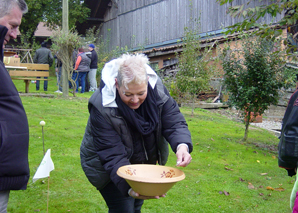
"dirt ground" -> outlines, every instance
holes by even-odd
[[[265,121],[281,122],[285,112],[286,108],[287,107],[281,106],[272,106],[267,110],[266,110],[262,117],[262,120]],[[221,114],[233,120],[240,121],[241,121],[240,113],[238,110],[231,108],[220,108],[216,109],[208,109],[209,111]]]

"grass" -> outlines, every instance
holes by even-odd
[[[290,213],[289,198],[293,186],[294,178],[288,177],[286,171],[277,166],[277,153],[266,147],[276,147],[278,143],[278,138],[268,131],[258,128],[251,128],[246,143],[241,142],[244,135],[244,124],[232,121],[221,115],[200,109],[195,109],[195,115],[191,117],[191,109],[182,107],[181,110],[187,120],[192,136],[194,147],[191,164],[185,168],[180,168],[186,173],[186,179],[176,184],[168,193],[166,197],[158,200],[146,200],[142,209],[142,213],[155,213],[164,212],[168,213],[227,212],[253,212]],[[8,213],[47,212],[48,179],[49,181],[49,212],[54,213],[68,212],[99,213],[108,211],[104,201],[98,191],[89,183],[82,170],[80,164],[79,149],[88,117],[87,102],[92,93],[77,94],[77,97],[62,98],[61,94],[53,93],[57,90],[54,77],[49,83],[48,94],[54,94],[54,98],[29,97],[21,96],[29,120],[30,136],[29,159],[31,177],[26,191],[12,191],[9,198]],[[50,179],[44,178],[33,183],[32,179],[43,157],[42,129],[39,123],[43,119],[46,123],[44,130],[45,149],[51,149],[51,156],[56,168],[50,173]],[[176,159],[175,154],[171,152],[167,166],[175,166]],[[24,91],[24,83],[20,81],[14,81],[19,91]],[[36,92],[33,83],[29,92]]]

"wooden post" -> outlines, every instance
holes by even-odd
[[[63,0],[62,7],[62,11],[63,15],[62,20],[62,27],[63,33],[68,34],[69,29],[68,18],[68,0]],[[64,97],[68,97],[69,88],[68,79],[68,72],[66,68],[68,66],[64,63],[63,62],[62,69],[62,85],[63,95]],[[67,53],[69,51],[65,50],[63,50]]]
[[[25,84],[25,93],[29,93],[29,85],[31,81],[29,80],[24,80]]]

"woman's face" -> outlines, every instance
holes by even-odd
[[[123,84],[120,88],[119,86],[116,78],[116,87],[118,91],[122,101],[132,109],[138,109],[142,103],[143,103],[147,96],[147,83],[145,82],[141,84],[137,84],[133,83],[128,84],[128,89],[125,88]]]

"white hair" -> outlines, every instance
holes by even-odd
[[[119,65],[119,69],[117,77],[117,81],[120,88],[123,84],[127,90],[127,86],[128,84],[133,83],[137,84],[148,83],[148,78],[146,70],[146,66],[149,62],[149,60],[146,55],[142,54],[137,54],[133,55],[126,53],[128,54],[123,54],[119,59],[118,57]]]
[[[0,18],[1,18],[9,14],[15,6],[19,7],[23,14],[27,13],[28,9],[26,2],[23,0],[0,0]]]

